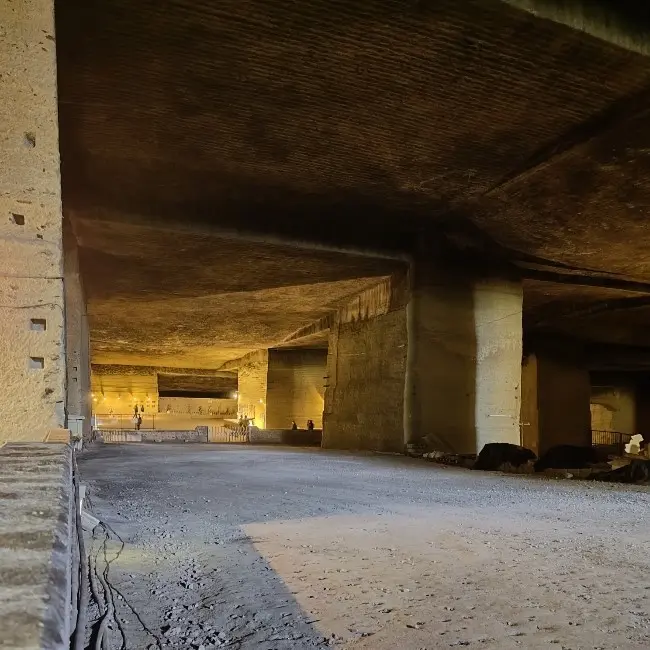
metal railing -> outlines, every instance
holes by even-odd
[[[242,427],[238,426],[234,427],[230,426],[208,426],[208,442],[213,443],[248,443],[250,440],[248,427]]]
[[[97,429],[120,430],[136,430],[137,428],[133,413],[128,414],[103,414],[94,416],[94,427]],[[139,429],[144,430],[152,430],[156,428],[156,414],[141,414],[142,422]]]
[[[615,453],[622,455],[625,451],[625,445],[629,443],[633,434],[604,430],[592,430],[592,445],[600,447],[608,447],[615,451]]]

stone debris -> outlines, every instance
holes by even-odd
[[[423,458],[431,462],[434,462],[445,465],[462,467],[470,469],[474,466],[476,459],[476,455],[472,454],[455,454],[439,451],[432,451],[423,454]]]
[[[633,455],[637,455],[641,453],[641,444],[644,439],[643,435],[639,434],[634,434],[631,438],[629,443],[625,445],[625,453]]]
[[[494,466],[494,471],[518,474],[533,474],[540,471],[546,478],[569,480],[597,480],[628,483],[637,483],[650,482],[650,462],[643,456],[628,456],[611,458],[608,462],[594,462],[585,467],[586,459],[597,461],[600,457],[598,450],[594,451],[584,448],[576,448],[564,445],[549,451],[543,458],[544,462],[536,461],[533,452],[524,448],[503,443],[505,447],[515,448],[515,462],[504,462]],[[479,469],[477,457],[471,454],[454,454],[442,451],[430,451],[420,454],[425,460],[443,465],[462,467],[470,469]],[[567,459],[577,459],[576,467],[549,467],[541,469],[544,464],[551,462],[549,458],[559,458],[558,465],[568,465]],[[496,459],[490,459],[490,465]],[[500,442],[496,446],[502,446]]]

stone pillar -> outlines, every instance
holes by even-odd
[[[367,450],[400,453],[404,451],[403,408],[406,353],[406,307],[408,295],[404,274],[400,273],[359,294],[348,305],[341,307],[332,320],[329,333],[322,443],[323,448]]]
[[[635,423],[636,427],[635,433],[639,433],[644,436],[644,440],[650,441],[650,376],[644,373],[637,378],[636,387]]]
[[[0,440],[43,440],[50,429],[65,426],[65,409],[64,303],[62,269],[62,228],[56,85],[56,62],[54,29],[53,0],[14,0],[0,3],[0,330],[0,414]]]
[[[73,433],[89,434],[91,427],[91,394],[90,349],[88,318],[86,308],[86,298],[79,269],[78,250],[74,235],[69,227],[64,227],[64,280],[67,382],[67,425]]]
[[[573,355],[570,349],[557,348],[552,350],[541,350],[530,353],[523,364],[522,377],[522,403],[521,416],[524,445],[540,455],[555,445],[566,444],[588,447],[591,443],[591,414],[590,409],[591,385],[589,373],[577,356]]]
[[[326,367],[328,353],[326,349],[303,349],[270,349],[268,358],[266,428],[273,429],[290,429],[294,420],[301,429],[306,429],[308,420],[313,420],[316,429],[322,429]]]
[[[538,397],[538,357],[534,354],[529,354],[524,357],[522,365],[521,392],[521,408],[520,415],[521,437],[521,444],[539,456],[539,420]]]
[[[266,418],[267,396],[268,366],[269,355],[267,350],[261,350],[246,355],[237,361],[238,381],[238,414],[249,418],[258,428],[267,428]]]
[[[476,453],[488,442],[520,443],[519,417],[522,344],[522,290],[520,282],[504,279],[475,279],[458,272],[445,272],[424,263],[415,263],[411,269],[411,293],[407,311],[408,349],[404,401],[404,427],[406,444],[459,453]]]

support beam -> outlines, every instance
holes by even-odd
[[[15,0],[0,4],[0,253],[0,382],[2,388],[0,395],[0,443],[8,440],[33,441],[45,439],[49,430],[65,426],[66,372],[64,341],[64,299],[62,269],[62,228],[53,0]]]

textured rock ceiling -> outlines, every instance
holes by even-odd
[[[306,251],[286,246],[259,244],[134,224],[116,224],[76,218],[75,228],[80,247],[80,264],[89,301],[88,311],[91,330],[93,362],[203,368],[216,368],[226,361],[260,348],[273,346],[305,324],[317,319],[398,268],[400,263],[322,251]]]
[[[526,322],[545,331],[577,331],[592,340],[644,344],[650,313],[638,300],[650,292],[647,209],[650,205],[650,59],[495,0],[301,0],[167,0],[57,0],[57,28],[64,211],[74,222],[84,249],[82,264],[89,290],[95,355],[105,362],[159,363],[210,366],[261,344],[274,341],[391,268],[388,262],[228,241],[214,234],[227,230],[387,251],[409,250],[419,233],[431,231],[453,248],[513,261],[526,269]]]

